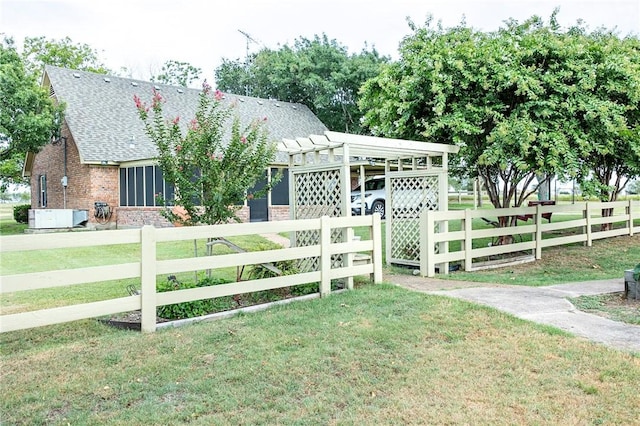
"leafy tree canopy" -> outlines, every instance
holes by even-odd
[[[631,141],[639,128],[628,118],[637,113],[638,70],[633,66],[623,65],[612,67],[606,54],[596,54],[612,39],[587,32],[580,26],[562,32],[556,21],[557,9],[547,24],[535,16],[521,24],[511,19],[497,32],[483,33],[461,25],[447,30],[428,21],[423,28],[410,23],[413,33],[404,39],[400,47],[401,60],[385,67],[379,76],[367,82],[363,89],[360,104],[366,126],[377,135],[460,145],[460,153],[453,158],[459,174],[482,179],[496,208],[520,205],[536,188],[531,186],[535,176],[576,176],[589,167],[588,160],[594,151],[594,145],[619,140]],[[618,41],[625,53],[637,56],[636,39]],[[626,77],[632,77],[629,84],[621,84]],[[597,72],[609,68],[610,72]]]
[[[611,32],[601,30],[587,36],[583,34],[575,35],[586,38],[588,42],[588,60],[585,66],[584,79],[589,81],[589,89],[579,96],[580,103],[572,111],[576,113],[580,120],[580,125],[591,144],[591,149],[588,155],[580,159],[578,175],[583,194],[594,197],[602,201],[615,201],[627,183],[635,177],[640,176],[640,39],[632,37],[621,39]]]
[[[5,38],[0,48],[0,177],[3,187],[10,183],[25,183],[21,173],[26,152],[36,152],[49,141],[51,136],[58,129],[58,120],[56,120],[62,110],[62,106],[56,106],[50,98],[48,92],[38,84],[35,75],[27,71],[16,49],[12,39]]]
[[[160,74],[151,78],[151,81],[155,81],[166,84],[188,87],[192,83],[200,78],[201,73],[201,69],[193,66],[186,62],[182,62],[173,60],[168,60],[162,67]]]
[[[5,187],[8,183],[26,183],[22,177],[24,158],[28,152],[38,152],[50,139],[52,135],[58,133],[62,120],[64,105],[55,105],[49,94],[40,84],[45,64],[106,74],[110,71],[99,61],[96,51],[85,44],[74,44],[69,37],[59,40],[48,40],[43,37],[25,37],[22,54],[18,52],[13,39],[4,37],[0,53],[0,139],[0,159],[2,163],[0,170],[0,180]]]
[[[265,48],[244,61],[223,60],[222,65],[215,70],[215,76],[218,87],[222,90],[234,93],[301,103],[307,105],[327,127],[333,130],[361,133],[361,114],[357,108],[358,93],[361,86],[366,80],[377,75],[381,65],[389,61],[388,57],[380,56],[375,49],[363,49],[359,54],[349,54],[346,47],[341,45],[335,40],[329,40],[325,34],[321,37],[316,35],[312,40],[304,38],[296,39],[293,46],[286,45],[276,50]]]
[[[58,40],[48,40],[42,37],[26,37],[24,40],[22,56],[27,73],[40,77],[45,65],[50,65],[102,74],[107,74],[111,72],[98,58],[97,51],[86,44],[75,43],[68,37]]]

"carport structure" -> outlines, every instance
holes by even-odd
[[[451,145],[418,141],[385,138],[328,131],[323,134],[284,140],[279,144],[278,149],[289,154],[289,199],[291,219],[306,219],[324,216],[337,217],[351,215],[351,194],[352,182],[359,182],[361,200],[365,199],[364,182],[367,177],[384,174],[386,194],[386,263],[419,266],[420,246],[420,234],[419,217],[423,210],[448,210],[448,155],[458,153],[459,147]],[[319,236],[309,232],[301,231],[292,236],[291,246],[304,246],[317,243]],[[352,236],[338,233],[331,238],[343,242]],[[338,257],[334,262],[342,262]],[[309,263],[308,268],[315,267]]]

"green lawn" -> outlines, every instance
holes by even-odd
[[[0,203],[0,235],[14,235],[23,233],[27,226],[26,224],[17,224],[13,218],[13,208],[16,204],[6,203]]]
[[[351,292],[275,308],[268,311],[147,334],[115,330],[92,320],[0,335],[2,370],[2,410],[4,424],[141,424],[158,425],[190,423],[202,425],[289,424],[634,424],[640,405],[637,386],[640,381],[640,357],[608,349],[568,335],[553,328],[535,325],[496,311],[459,301],[416,293],[389,285],[368,285]]]

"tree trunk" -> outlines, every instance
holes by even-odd
[[[551,193],[550,188],[551,177],[547,175],[543,174],[536,174],[536,178],[538,181],[538,201],[546,200],[550,200]]]
[[[480,168],[478,173],[488,194],[492,205],[497,209],[506,208],[511,206],[513,201],[513,207],[519,206],[535,191],[528,189],[535,177],[534,173],[519,174],[518,170],[514,167],[510,167],[505,170],[494,170],[487,168]],[[517,220],[517,216],[502,216],[498,218],[497,227],[504,227],[515,226]],[[499,245],[510,244],[514,242],[514,235],[506,235],[498,238],[497,243]],[[518,185],[522,185],[522,191],[518,193]]]
[[[612,208],[608,208],[606,209],[602,209],[601,212],[601,216],[604,217],[609,217],[613,216],[613,210]],[[613,228],[613,223],[609,222],[610,223],[605,223],[601,224],[601,231],[605,231],[612,230]]]

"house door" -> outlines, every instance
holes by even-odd
[[[250,212],[249,215],[250,222],[257,222],[268,221],[268,199],[265,193],[262,198],[252,198],[248,200],[248,204]],[[256,183],[253,189],[249,193],[262,190],[266,185],[266,172],[265,177]]]

